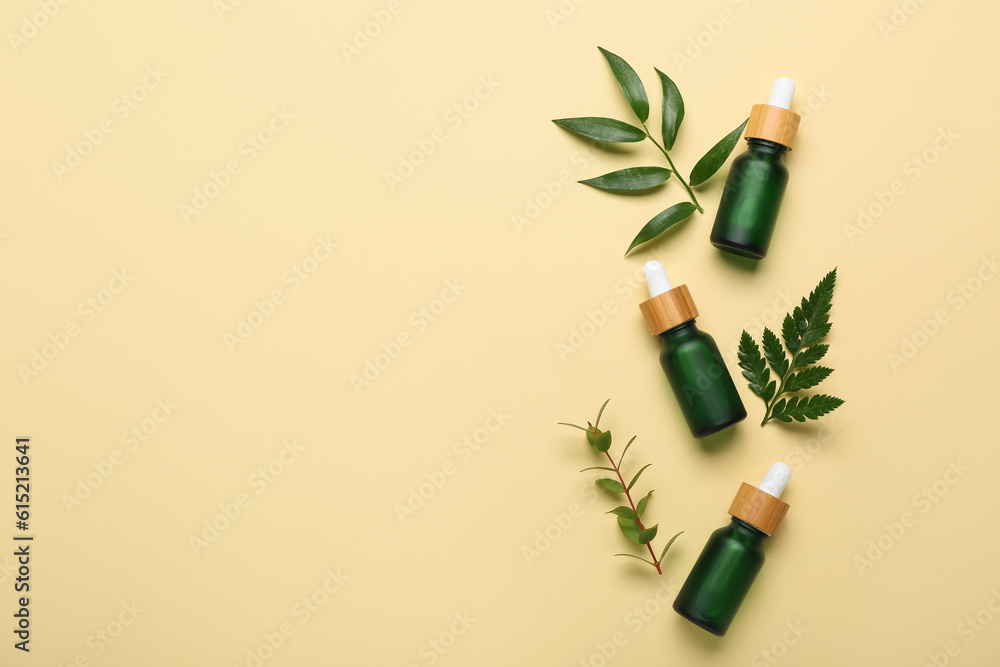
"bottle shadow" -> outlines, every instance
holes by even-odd
[[[759,268],[761,260],[742,256],[729,252],[719,250],[718,254],[721,258],[722,262],[740,270],[745,272],[752,273],[756,272]]]
[[[724,638],[715,635],[699,627],[693,623],[675,613],[676,622],[687,630],[682,630],[694,644],[698,645],[700,649],[708,653],[713,653],[722,650],[725,643]]]
[[[739,424],[735,424],[720,431],[698,439],[699,444],[705,453],[715,453],[727,450],[738,437],[738,433],[737,428]]]

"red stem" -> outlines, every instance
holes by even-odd
[[[613,459],[606,450],[605,453],[618,477],[620,482],[625,490],[625,494],[629,502],[631,509],[636,512],[637,520],[640,531],[644,530],[641,520],[638,516],[635,504],[633,502],[628,489],[620,472],[619,468],[615,463]],[[662,575],[662,571],[659,563],[652,549],[651,545],[648,542],[646,545],[653,560],[653,564],[658,573]]]

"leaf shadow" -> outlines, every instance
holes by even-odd
[[[629,149],[629,145],[641,145],[645,143],[641,141],[633,142],[624,142],[618,143],[601,141],[589,138],[559,124],[554,124],[567,134],[588,145],[589,148],[596,153],[625,154],[633,153]]]
[[[621,191],[613,191],[604,189],[590,185],[581,180],[577,183],[584,185],[589,189],[617,197],[622,196],[630,197],[643,196],[656,193],[664,187],[668,181],[651,187],[639,190]]]

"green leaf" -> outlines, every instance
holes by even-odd
[[[642,544],[647,544],[655,538],[658,528],[658,524],[651,527],[643,530],[639,533],[639,542]]]
[[[625,193],[647,190],[662,184],[669,178],[671,171],[665,168],[656,166],[626,168],[608,173],[598,177],[579,181],[579,182],[608,192]]]
[[[631,490],[639,478],[643,471],[647,468],[653,464],[646,464],[637,472],[628,485],[627,490]]]
[[[650,565],[655,567],[655,563],[637,555],[634,554],[620,553],[615,554],[615,556],[622,556],[631,557],[642,561]]]
[[[791,397],[786,404],[783,398],[777,402],[770,417],[783,422],[791,422],[793,419],[800,422],[804,422],[808,419],[814,420],[834,410],[845,402],[841,399],[823,394],[819,394],[799,399],[799,397]]]
[[[612,436],[610,430],[608,431],[603,431],[597,436],[595,448],[600,452],[606,452],[611,447],[612,441]]]
[[[596,466],[594,467],[590,467],[582,469],[578,472],[582,472],[590,470],[604,470],[608,471],[615,472],[614,468],[603,466]]]
[[[607,60],[618,83],[627,101],[642,124],[647,120],[649,112],[649,102],[643,84],[634,70],[625,60],[613,53],[601,47],[597,47]]]
[[[595,427],[587,428],[586,435],[589,444],[597,451],[597,435],[601,432]]]
[[[617,520],[620,528],[622,532],[628,540],[639,545],[640,531],[637,520],[635,520],[619,516]]]
[[[768,383],[765,389],[762,397],[766,401],[770,401],[774,396],[776,388],[776,381],[772,380],[772,381]]]
[[[802,347],[802,335],[808,328],[808,321],[804,313],[802,306],[796,306],[792,312],[786,315],[783,325],[783,335],[787,349],[794,355],[798,353]],[[805,299],[803,299],[803,306],[807,306]]]
[[[793,355],[821,341],[831,330],[829,316],[836,279],[836,268],[824,276],[808,298],[803,298],[800,306],[796,307],[791,314],[787,315],[783,323],[782,331],[785,344]]]
[[[599,425],[599,422],[607,405],[610,401],[610,398],[603,403],[600,409],[594,425],[596,429]]]
[[[802,370],[799,372],[790,374],[786,380],[785,391],[794,392],[808,389],[817,385],[828,377],[834,370],[830,368],[821,366],[816,366]]]
[[[692,170],[689,181],[689,186],[694,187],[706,181],[722,167],[735,147],[749,119],[747,119],[738,127],[731,132],[708,151],[696,164]]]
[[[587,429],[584,427],[577,425],[569,423],[558,423],[558,425],[563,425],[572,427],[577,429],[586,431]]]
[[[796,359],[795,368],[800,368],[808,366],[818,361],[823,358],[828,350],[829,346],[824,343],[819,345],[815,345],[801,352]]]
[[[749,388],[758,396],[762,397],[766,396],[766,387],[770,386],[768,382],[770,373],[766,366],[765,361],[761,356],[760,348],[750,335],[744,330],[741,336],[738,351],[738,360],[739,366],[743,371],[743,376],[747,379]]]
[[[810,295],[808,301],[810,310],[809,314],[810,318],[814,318],[829,312],[832,304],[832,298],[835,286],[837,269],[835,268],[823,277],[820,282]]]
[[[636,507],[637,513],[640,518],[645,510],[646,506],[653,491],[651,489],[638,503]]]
[[[637,436],[633,436],[628,442],[623,451],[621,455],[618,463],[618,467],[620,468],[623,460],[628,449],[635,440]]]
[[[684,531],[680,531],[671,538],[666,545],[662,551],[660,555],[658,560],[661,561],[667,552],[674,542]]]
[[[626,488],[617,480],[605,478],[602,478],[595,481],[596,485],[609,491],[616,493],[624,493]]]
[[[666,209],[650,220],[635,237],[625,254],[629,252],[637,246],[658,236],[675,224],[691,216],[697,208],[690,202],[681,202]]]
[[[782,326],[782,339],[788,349],[793,355],[799,351],[800,343],[800,333],[796,321],[793,317],[793,314],[786,314]],[[802,309],[798,309],[800,313]]]
[[[831,323],[825,323],[823,324],[814,324],[807,333],[803,336],[802,343],[803,347],[807,347],[817,343],[824,338],[831,330]]]
[[[785,407],[786,401],[785,399],[778,399],[772,408],[771,417],[774,417],[775,413],[779,413],[783,411]]]
[[[782,320],[782,341],[766,327],[762,336],[765,359],[777,377],[774,381],[768,381],[768,369],[764,367],[756,342],[744,330],[739,347],[738,356],[740,365],[752,391],[765,401],[765,416],[760,425],[774,419],[784,422],[815,420],[844,404],[842,399],[826,395],[800,396],[780,396],[809,389],[819,384],[834,371],[830,367],[812,366],[826,355],[830,346],[818,343],[832,330],[829,317],[836,280],[836,268],[824,276],[813,291]],[[790,361],[781,345],[781,341],[791,355]],[[780,391],[776,390],[776,384],[780,384]]]
[[[638,519],[638,516],[634,510],[627,506],[620,506],[608,512],[617,515],[617,516],[635,520]]]
[[[684,104],[679,90],[672,80],[660,70],[655,69],[660,79],[663,92],[662,111],[662,125],[661,132],[665,150],[672,150],[680,125],[684,116]]]
[[[784,377],[788,370],[789,362],[778,338],[770,329],[765,327],[762,338],[763,343],[764,355],[768,363],[774,371],[777,377]]]
[[[557,119],[552,121],[559,126],[586,137],[609,143],[626,143],[642,141],[646,138],[645,132],[641,129],[627,123],[614,119],[599,117],[580,117],[576,118]]]

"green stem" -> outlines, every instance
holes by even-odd
[[[605,451],[607,457],[614,469],[622,486],[625,490],[625,494],[632,510],[636,513],[638,526],[640,531],[645,530],[637,511],[636,507],[632,500],[628,487],[627,487],[618,467],[613,460],[609,453]],[[653,565],[658,573],[662,575],[662,570],[653,550],[650,543],[647,542],[646,545],[653,560]]]
[[[801,350],[792,357],[787,373],[783,377],[780,385],[771,401],[766,406],[765,415],[760,425],[763,426],[771,417],[769,416],[773,408],[783,391],[788,378],[792,373]]]
[[[688,193],[691,200],[699,212],[703,213],[704,209],[700,205],[692,189],[678,171],[672,161],[668,153],[663,146],[661,146],[651,134],[643,122],[642,126],[647,136],[665,157],[676,178],[680,181]]]

